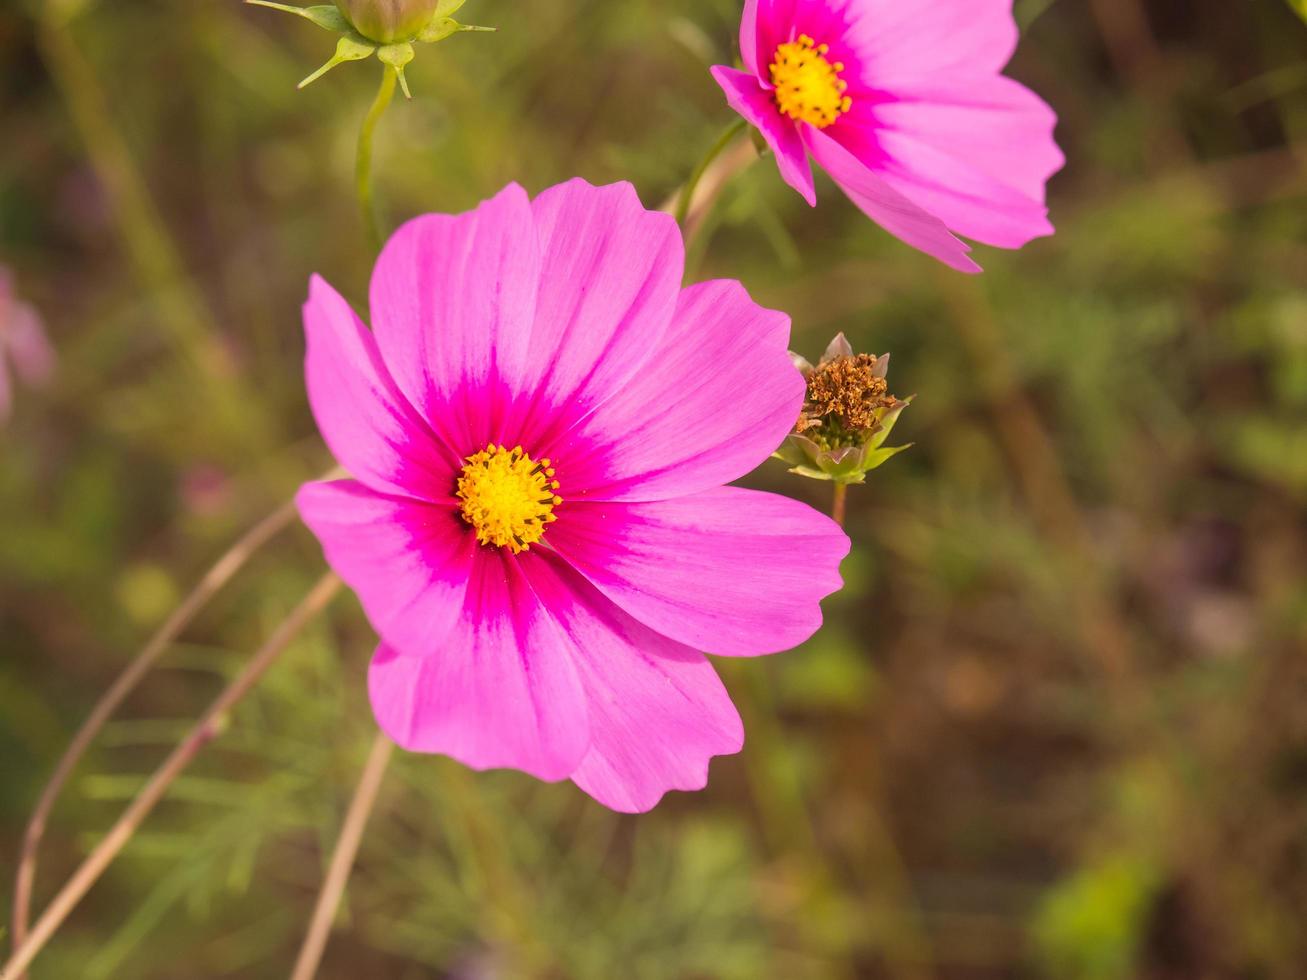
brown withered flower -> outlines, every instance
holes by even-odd
[[[795,429],[775,455],[792,466],[792,472],[805,476],[848,484],[863,482],[866,474],[909,446],[885,448],[884,444],[902,411],[912,399],[901,400],[890,392],[887,379],[889,355],[855,354],[843,333],[834,338],[816,367],[799,355],[792,355],[808,384],[806,399]]]

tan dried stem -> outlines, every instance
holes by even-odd
[[[333,573],[327,573],[279,626],[243,670],[222,692],[183,740],[167,758],[103,839],[77,869],[51,902],[33,928],[0,971],[0,977],[15,978],[21,976],[55,932],[129,841],[145,819],[201,749],[219,734],[227,713],[248,694],[304,627],[326,607],[339,590],[341,582]]]
[[[385,734],[378,732],[345,819],[302,947],[292,974],[292,980],[312,980],[318,969],[367,824],[375,804],[394,746]]]
[[[125,700],[138,686],[162,655],[212,599],[250,559],[273,537],[292,523],[296,513],[293,500],[287,502],[256,524],[219,558],[171,616],[165,621],[97,703],[68,746],[43,790],[26,828],[17,866],[11,922],[13,948],[20,946],[27,935],[38,853],[51,812],[70,776],[100,731]],[[343,475],[342,469],[332,469],[320,479],[331,479]],[[11,980],[24,980],[20,975]]]
[[[213,597],[266,542],[291,523],[295,515],[294,502],[287,502],[256,525],[215,563],[177,609],[161,626],[100,699],[67,748],[42,792],[26,828],[18,864],[12,918],[13,944],[20,945],[26,937],[38,850],[51,812],[65,784],[99,732],[122,703],[136,688],[161,656]]]

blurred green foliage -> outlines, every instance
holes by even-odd
[[[476,776],[441,758],[397,759],[367,836],[322,976],[507,977],[1298,978],[1307,959],[1307,508],[1307,29],[1280,3],[1018,0],[1025,37],[1012,71],[1056,105],[1070,165],[1050,193],[1058,236],[1015,254],[980,249],[987,274],[974,282],[939,268],[866,222],[824,181],[811,211],[761,161],[727,190],[692,253],[693,277],[739,277],[759,300],[795,316],[794,348],[812,358],[842,329],[858,349],[893,351],[895,390],[919,395],[896,434],[917,445],[851,494],[847,588],[827,603],[827,628],[801,651],[721,668],[749,726],[745,752],[714,763],[710,788],[637,819],[609,814],[568,785],[543,786],[513,772]],[[69,734],[149,631],[233,538],[330,463],[304,404],[298,308],[313,270],[361,301],[370,263],[350,184],[354,135],[377,82],[375,63],[346,66],[300,94],[293,85],[329,53],[313,27],[226,0],[78,2],[0,8],[0,256],[46,315],[62,361],[56,385],[21,397],[0,444],[0,851],[15,855],[23,822]],[[292,959],[373,730],[362,679],[374,639],[353,600],[342,600],[289,650],[36,964],[34,978],[283,977]],[[394,106],[378,133],[379,196],[390,224],[423,210],[462,210],[516,178],[533,191],[571,176],[632,180],[651,207],[666,198],[730,119],[705,66],[734,57],[736,0],[471,0],[464,15],[500,33],[453,37],[410,66],[415,101]],[[317,545],[298,528],[278,539],[223,593],[106,733],[55,814],[36,897],[44,901],[195,716],[321,572]],[[752,482],[828,505],[823,491],[773,463]]]

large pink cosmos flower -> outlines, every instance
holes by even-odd
[[[746,0],[739,41],[745,72],[717,65],[711,70],[731,106],[762,133],[775,155],[782,177],[813,206],[816,199],[809,153],[861,210],[892,234],[963,272],[981,271],[953,232],[990,245],[1013,249],[1053,232],[1045,205],[1045,183],[1065,162],[1052,136],[1057,116],[1037,95],[1000,73],[1015,49],[1018,33],[1011,12],[1012,0]]]
[[[755,469],[782,441],[800,412],[805,384],[787,354],[789,318],[754,304],[739,283],[717,280],[682,289],[684,245],[672,219],[645,210],[627,183],[599,188],[575,180],[530,199],[514,184],[469,214],[423,216],[402,227],[383,250],[370,283],[371,332],[332,288],[315,276],[305,310],[308,398],[325,441],[355,479],[305,485],[297,503],[332,565],[357,594],[382,640],[370,670],[370,696],[379,725],[404,749],[448,754],[477,769],[511,766],[548,781],[568,777],[601,802],[620,811],[647,811],[670,789],[702,789],[710,757],[739,751],[743,736],[739,716],[704,653],[744,656],[778,651],[798,645],[821,625],[819,601],[840,586],[838,567],[849,541],[833,521],[788,498],[722,485]]]

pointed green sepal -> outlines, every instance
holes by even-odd
[[[415,57],[415,52],[411,44],[404,42],[384,46],[377,49],[377,57],[383,63],[394,69],[398,77],[399,83],[406,99],[412,100],[412,96],[406,79],[405,68]]]
[[[462,24],[448,17],[438,18],[432,20],[428,25],[418,36],[417,40],[424,43],[434,43],[444,40],[456,33],[463,32],[494,32],[498,28]]]
[[[450,18],[465,4],[466,0],[441,0],[433,14],[433,19],[440,20],[438,19]]]
[[[336,6],[330,4],[299,7],[270,0],[245,0],[246,3],[297,15],[311,21],[322,28],[338,33],[345,33],[351,31],[350,24]]]
[[[362,60],[371,56],[376,50],[375,46],[355,39],[349,36],[343,36],[339,40],[335,54],[321,67],[299,83],[298,88],[302,89],[315,81],[336,66],[345,62]]]

